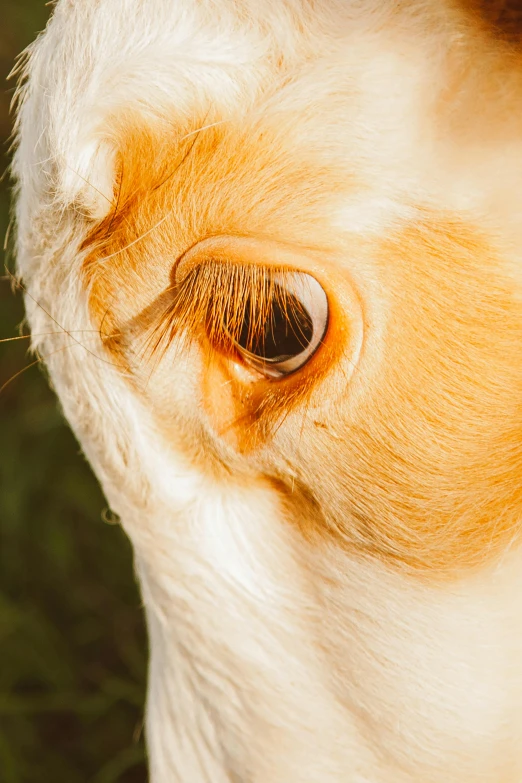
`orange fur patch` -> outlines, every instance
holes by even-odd
[[[522,361],[522,310],[517,289],[486,237],[454,216],[427,214],[387,238],[370,240],[363,249],[330,228],[324,196],[350,187],[334,171],[284,144],[284,129],[249,128],[247,133],[230,122],[199,133],[173,126],[123,131],[114,209],[87,238],[84,272],[94,319],[109,335],[108,348],[136,369],[129,357],[140,346],[160,345],[158,334],[168,335],[173,296],[173,268],[186,252],[209,237],[238,237],[290,247],[305,258],[326,258],[319,275],[331,303],[331,322],[324,345],[303,371],[278,382],[237,378],[229,359],[230,347],[208,337],[209,306],[217,319],[220,306],[212,308],[212,285],[218,302],[233,278],[209,256],[205,289],[195,284],[193,301],[188,290],[182,311],[192,336],[201,322],[200,344],[207,340],[199,403],[217,432],[243,454],[246,464],[274,482],[288,514],[310,540],[319,537],[419,572],[442,573],[475,566],[505,550],[518,537],[522,510]],[[363,354],[361,377],[343,381],[352,335],[351,316],[338,297],[349,284],[349,270],[338,267],[336,258],[353,259],[357,253],[368,253],[391,302],[382,363],[365,387]],[[333,399],[326,422],[307,406],[316,392],[322,400]],[[264,269],[288,268],[268,256]],[[148,371],[137,387],[143,394],[151,375]],[[158,411],[159,421],[167,427],[168,414]],[[260,263],[247,255],[237,263]]]
[[[302,459],[299,481],[323,513],[320,536],[326,529],[337,543],[415,570],[445,572],[474,567],[505,552],[509,545],[519,541],[522,519],[522,311],[519,286],[480,233],[453,217],[429,215],[380,243],[374,249],[383,286],[391,293],[392,311],[385,338],[385,359],[354,409],[348,398],[335,404],[336,414],[308,440],[306,459]],[[305,531],[308,536],[316,534],[312,514],[300,517],[313,526]]]
[[[269,254],[274,243],[294,248],[305,246],[307,254],[327,226],[318,198],[336,187],[336,174],[320,162],[287,153],[284,120],[279,129],[249,127],[247,132],[228,122],[197,132],[173,126],[134,130],[123,136],[113,210],[89,235],[83,246],[89,250],[83,268],[94,321],[103,326],[107,348],[125,364],[130,340],[138,338],[149,348],[140,355],[153,364],[178,331],[202,342],[211,378],[219,365],[223,370],[221,384],[230,384],[231,399],[217,407],[210,391],[202,397],[216,429],[244,452],[260,444],[293,407],[303,404],[343,351],[348,320],[331,307],[329,330],[336,334],[300,374],[298,383],[292,376],[274,383],[258,377],[255,383],[236,382],[214,352],[233,359],[232,339],[225,337],[223,313],[237,311],[236,327],[248,292],[253,293],[261,324],[270,298],[270,277],[293,267]],[[220,251],[213,247],[202,260],[197,274],[177,283],[173,274],[181,257],[210,237],[231,237],[231,242]],[[250,236],[266,240],[265,262],[247,245]],[[232,247],[233,240],[245,242],[242,254]]]

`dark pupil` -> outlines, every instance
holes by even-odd
[[[260,329],[252,309],[250,299],[246,302],[244,319],[238,342],[241,347],[253,354],[267,360],[282,360],[297,356],[307,348],[313,338],[313,323],[309,314],[298,299],[289,293],[280,289],[274,292],[263,328]]]

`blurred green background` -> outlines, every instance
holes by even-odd
[[[61,414],[39,366],[22,373],[0,393],[0,782],[10,783],[143,783],[146,779],[142,731],[146,646],[140,602],[133,575],[130,546],[119,526],[104,521],[105,500]],[[5,81],[17,54],[44,28],[50,9],[42,0],[3,0],[0,33],[0,67],[4,81],[0,109],[0,132],[3,143],[2,173],[8,165],[9,105],[15,85]],[[12,259],[5,258],[0,270],[0,339],[18,335],[24,312],[20,295],[15,295],[3,269],[6,262],[12,267]],[[0,343],[0,386],[32,361],[26,340]],[[0,236],[6,235],[9,211],[9,181],[5,175],[0,189]]]

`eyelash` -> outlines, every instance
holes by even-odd
[[[295,270],[283,267],[267,267],[218,262],[209,259],[192,268],[171,290],[172,300],[162,321],[161,335],[155,344],[154,351],[167,340],[167,344],[175,337],[193,339],[204,335],[212,348],[242,361],[245,351],[257,355],[266,337],[266,323],[273,320],[276,309],[286,317],[289,323],[303,322],[307,314],[304,308],[288,290],[290,279],[296,275]]]

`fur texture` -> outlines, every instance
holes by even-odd
[[[522,578],[520,540],[522,509],[522,288],[520,219],[522,64],[517,48],[489,27],[475,2],[303,0],[59,0],[50,23],[21,65],[16,155],[18,254],[34,348],[42,353],[68,419],[133,544],[149,627],[151,654],[147,731],[152,783],[289,783],[519,783],[522,778]],[[256,328],[267,319],[271,275],[297,271],[315,276],[328,295],[330,311],[325,342],[302,371],[274,382],[245,365],[232,348],[248,298]]]

